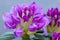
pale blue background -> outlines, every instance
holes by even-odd
[[[4,25],[2,18],[3,11],[4,12],[9,12],[10,8],[14,5],[20,3],[20,4],[24,3],[28,3],[33,2],[33,1],[37,3],[37,5],[42,5],[43,7],[43,11],[46,12],[48,8],[54,7],[58,7],[60,10],[60,0],[0,0],[0,34],[4,33],[11,30],[5,30],[3,27],[3,23]],[[19,40],[19,38],[15,38],[18,40]]]

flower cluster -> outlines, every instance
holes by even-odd
[[[18,4],[12,7],[10,11],[11,12],[5,12],[3,15],[3,19],[5,24],[4,27],[9,29],[13,29],[14,34],[16,37],[21,36],[19,37],[26,35],[27,34],[28,35],[33,34],[42,29],[43,28],[46,35],[49,35],[47,34],[51,31],[52,35],[52,40],[60,40],[60,30],[59,32],[60,28],[60,12],[58,8],[54,8],[48,9],[47,14],[44,14],[42,11],[42,7],[41,6],[37,6],[35,2],[32,3],[28,5],[26,4]],[[47,30],[46,28],[47,26]],[[48,33],[47,32],[48,30]]]
[[[52,31],[52,40],[60,40],[60,30],[59,32],[60,28],[60,10],[59,12],[58,8],[50,8],[52,9],[48,9],[47,15],[51,18],[51,21],[48,27],[50,27],[48,28]],[[51,28],[52,29],[50,29],[50,28]]]
[[[14,31],[14,35],[17,36],[22,36],[24,33],[29,34],[29,32],[35,32],[46,26],[50,23],[50,18],[44,14],[43,15],[41,6],[37,6],[35,2],[33,2],[33,3],[28,5],[26,4],[21,4],[23,5],[18,4],[12,7],[10,11],[11,12],[4,13],[3,15],[3,19],[5,24],[5,28],[6,27],[10,29],[13,29]]]
[[[48,9],[47,15],[51,18],[51,21],[50,26],[58,26],[59,28],[60,24],[60,10],[59,12],[58,8],[50,8],[52,9]]]

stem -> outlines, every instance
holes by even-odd
[[[30,40],[29,35],[25,34],[26,35],[22,36],[22,40]]]

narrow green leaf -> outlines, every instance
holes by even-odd
[[[38,40],[52,40],[52,34],[50,33],[49,32],[48,36],[46,36],[42,33],[36,33],[35,36],[36,38],[34,39],[38,38]]]
[[[7,33],[0,35],[0,40],[11,40],[15,38],[13,32],[7,32]]]

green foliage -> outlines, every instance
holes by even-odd
[[[11,40],[15,38],[13,32],[7,32],[7,33],[0,35],[0,40]]]
[[[22,40],[32,40],[30,39],[35,40],[52,40],[52,36],[50,32],[48,36],[46,36],[44,35],[42,30],[41,30],[39,31],[36,33],[35,33],[33,38],[30,38],[30,36],[26,34],[22,36]],[[16,37],[14,37],[14,33],[12,32],[7,32],[7,33],[0,35],[0,40],[12,40]]]
[[[37,32],[36,34],[34,34],[35,36],[36,37],[32,39],[36,40],[52,40],[52,36],[50,32],[48,35],[49,36],[45,36],[43,33],[43,31],[41,31]]]

